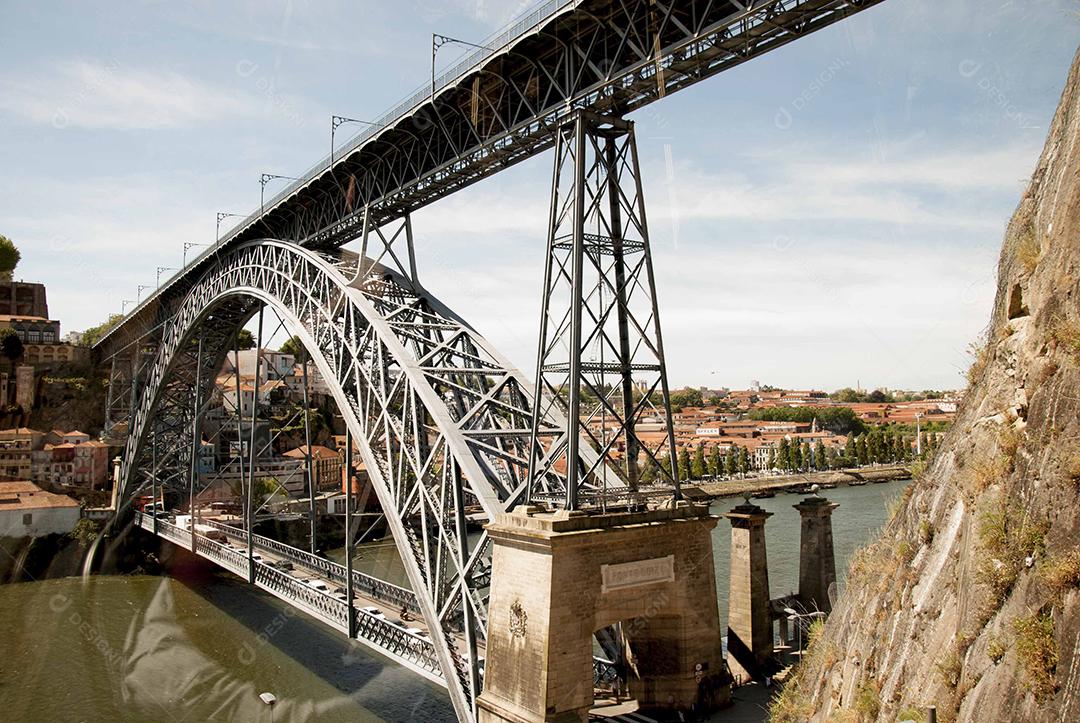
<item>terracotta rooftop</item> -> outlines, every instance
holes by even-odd
[[[14,482],[0,482],[0,510],[21,509],[64,508],[77,508],[81,505],[71,497],[46,492],[33,483],[24,481],[16,481]]]

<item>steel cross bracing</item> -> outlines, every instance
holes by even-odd
[[[578,108],[609,115],[623,115],[883,1],[863,0],[548,0],[530,11],[510,29],[480,44],[494,49],[481,49],[439,79],[433,94],[427,83],[332,156],[316,164],[297,181],[242,221],[221,243],[227,245],[268,236],[323,247],[340,245],[360,235],[365,223],[377,227],[553,146],[559,121]],[[179,295],[219,250],[217,243],[145,301],[98,345],[112,351],[161,323],[155,310],[162,296]]]
[[[478,508],[490,519],[525,498],[532,387],[471,328],[420,287],[387,267],[365,265],[361,275],[357,258],[328,257],[289,243],[265,240],[248,242],[229,250],[198,280],[165,326],[155,355],[141,379],[121,472],[125,500],[147,488],[190,490],[192,437],[211,385],[238,329],[260,304],[273,309],[302,341],[328,385],[358,447],[394,537],[424,618],[436,632],[435,649],[459,715],[470,717],[481,684],[475,647],[486,635],[486,604],[490,573],[490,546],[485,533],[472,542],[466,534],[466,513]],[[581,464],[596,466],[597,454],[586,446]],[[554,428],[566,425],[554,409],[544,423]]]
[[[535,406],[530,449],[530,501],[547,499],[567,509],[616,500],[633,500],[646,490],[678,497],[678,480],[660,463],[662,453],[672,465],[675,451],[664,353],[633,123],[578,111],[560,125],[555,154],[537,365],[538,402]],[[645,415],[661,425],[665,433],[658,443],[648,444],[635,429]],[[578,445],[584,441],[599,453],[596,465],[570,462],[579,459]],[[554,430],[543,423],[553,408],[570,423]],[[555,490],[549,480],[554,470],[565,470],[564,488]],[[618,464],[601,464],[599,460],[620,459]]]

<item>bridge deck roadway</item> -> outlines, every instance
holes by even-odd
[[[338,568],[344,575],[344,567],[326,560],[327,565],[312,565],[309,553],[281,544],[267,544],[265,537],[253,536],[253,551],[259,556],[254,560],[256,585],[301,611],[343,633],[348,634],[346,599],[342,578],[326,571]],[[355,640],[434,682],[445,687],[430,635],[430,628],[418,615],[407,621],[400,620],[401,605],[397,595],[382,594],[368,586],[365,591],[355,592],[360,586],[354,586],[354,613],[357,617]],[[245,531],[215,522],[211,527],[223,531],[231,544],[217,542],[196,530],[195,553],[248,580],[246,540]],[[192,532],[159,518],[157,535],[185,549],[191,550]],[[148,515],[139,514],[137,522],[145,530],[153,532],[154,520]],[[273,565],[284,561],[291,563],[293,570],[280,570]],[[455,639],[459,651],[464,655],[464,640]],[[329,592],[316,589],[317,582],[325,585]],[[378,612],[368,612],[364,608],[377,608]],[[415,602],[405,607],[415,608]]]

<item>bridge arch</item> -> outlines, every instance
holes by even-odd
[[[194,284],[167,325],[133,412],[121,475],[123,494],[129,497],[153,475],[163,484],[189,485],[199,416],[234,335],[262,304],[273,309],[304,345],[327,385],[360,451],[424,617],[433,631],[441,670],[457,709],[471,712],[481,685],[476,649],[486,633],[490,546],[486,533],[471,542],[465,528],[466,506],[479,505],[488,519],[512,506],[524,492],[532,392],[530,385],[471,328],[428,293],[397,273],[350,256],[328,257],[287,242],[262,240],[247,242],[224,252]]]

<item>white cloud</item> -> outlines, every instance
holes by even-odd
[[[114,59],[106,62],[80,60],[61,63],[35,78],[10,73],[0,78],[0,109],[34,122],[49,124],[58,129],[69,127],[116,130],[185,128],[217,118],[239,114],[253,114],[259,110],[254,102],[226,89],[200,83],[173,71],[151,71],[126,67]]]

